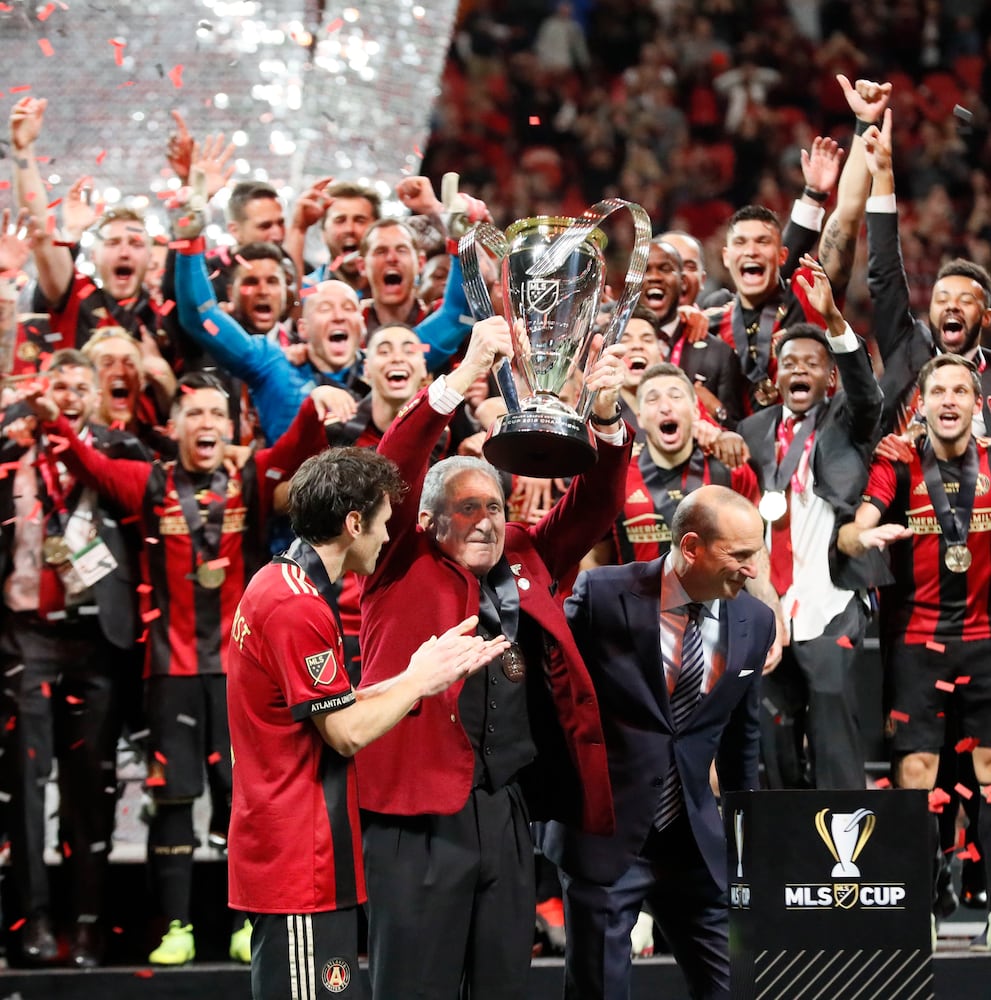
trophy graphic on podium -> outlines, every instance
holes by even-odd
[[[876,821],[874,813],[866,808],[862,808],[853,813],[832,813],[827,828],[826,817],[830,812],[827,808],[816,813],[815,822],[817,831],[836,862],[832,870],[832,877],[860,878],[861,873],[859,867],[854,863],[872,834]]]
[[[504,362],[495,374],[508,411],[496,420],[483,447],[484,456],[496,466],[516,474],[545,478],[575,475],[590,467],[597,459],[595,439],[587,423],[595,397],[583,388],[575,408],[560,399],[563,390],[574,373],[587,371],[591,362],[590,348],[605,278],[604,248],[607,239],[598,226],[612,212],[627,207],[634,217],[635,238],[623,291],[604,336],[603,349],[619,339],[638,300],[646,269],[651,223],[642,206],[618,199],[607,199],[586,210],[580,218],[536,217],[516,221],[504,234],[489,223],[481,223],[461,237],[458,249],[463,271],[466,296],[476,321],[490,317],[495,312],[478,264],[478,245],[493,254],[500,263],[504,300],[510,309],[516,371],[525,390],[522,399],[511,366]]]

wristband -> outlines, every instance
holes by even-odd
[[[601,418],[593,412],[590,416],[590,422],[597,427],[605,427],[612,426],[620,422],[622,418],[622,412],[618,404],[615,412],[610,418]]]
[[[818,203],[823,204],[828,200],[829,196],[828,192],[818,190],[807,185],[806,184],[803,190],[803,195],[810,198]]]
[[[855,120],[855,127],[854,134],[857,136],[862,136],[866,131],[868,129],[878,123],[874,122],[867,122],[861,119],[857,118]]]

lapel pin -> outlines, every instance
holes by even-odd
[[[525,578],[520,578],[518,581],[518,588],[524,591],[528,590],[530,586],[529,580]]]

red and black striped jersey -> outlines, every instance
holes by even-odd
[[[756,504],[760,497],[755,471],[747,465],[732,469],[696,448],[689,460],[670,470],[656,465],[645,446],[639,456],[632,460],[628,470],[624,506],[613,527],[616,561],[620,564],[636,561],[649,561],[665,554],[670,549],[671,533],[669,518],[685,495],[702,485],[715,484],[731,488]]]
[[[286,433],[270,448],[257,452],[243,467],[227,477],[218,552],[212,557],[224,571],[223,583],[213,588],[202,586],[196,575],[202,558],[197,552],[182,510],[174,478],[175,464],[112,460],[79,441],[64,418],[50,426],[52,433],[66,439],[65,464],[76,474],[139,521],[142,539],[141,617],[147,629],[146,675],[192,676],[197,674],[227,672],[221,639],[229,633],[235,609],[248,580],[263,562],[263,536],[275,486],[325,445],[325,433],[309,398]],[[206,482],[193,482],[201,511],[214,500],[208,476]]]
[[[891,567],[895,582],[880,591],[887,634],[908,644],[958,640],[971,641],[991,638],[991,616],[988,603],[991,596],[991,472],[987,448],[978,443],[978,475],[967,543],[972,559],[969,569],[961,573],[949,571],[944,561],[947,546],[927,488],[917,450],[909,464],[878,459],[873,463],[864,497],[881,511],[885,521],[906,525],[914,531],[911,538],[890,544]],[[960,478],[960,462],[949,461],[937,463],[952,508],[955,502]]]

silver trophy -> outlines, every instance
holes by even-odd
[[[512,368],[504,362],[495,373],[508,411],[493,423],[482,451],[492,464],[516,474],[545,478],[569,476],[584,471],[597,461],[595,439],[587,422],[596,395],[583,389],[574,408],[560,398],[573,374],[586,371],[596,358],[590,356],[590,346],[605,278],[605,236],[596,226],[613,211],[628,207],[634,218],[635,238],[624,289],[604,335],[603,349],[619,339],[639,297],[646,269],[651,223],[643,207],[616,198],[597,203],[579,218],[537,217],[517,221],[504,233],[484,222],[466,233],[459,242],[466,296],[476,321],[490,317],[495,312],[478,264],[477,244],[494,255],[500,263],[504,299],[510,308],[517,377],[526,390],[521,400]]]

